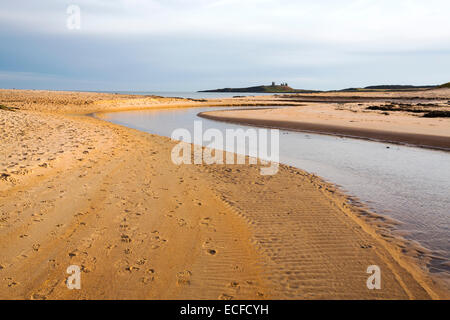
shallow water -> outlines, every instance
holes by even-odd
[[[308,171],[338,185],[349,194],[357,197],[375,212],[392,218],[402,223],[397,228],[407,238],[418,242],[424,247],[431,250],[436,257],[430,267],[430,272],[449,272],[450,250],[449,240],[450,230],[450,152],[445,152],[363,140],[307,133],[280,131],[280,162]],[[198,112],[217,110],[227,108],[191,108],[182,109],[123,112],[102,115],[106,120],[129,127],[156,134],[169,137],[176,128],[185,128],[192,132],[195,119],[203,122],[203,129],[216,128],[220,130],[241,128],[246,129],[249,127],[204,119],[197,116]]]

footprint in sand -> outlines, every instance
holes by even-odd
[[[203,242],[202,246],[205,250],[206,249],[207,254],[211,255],[215,255],[217,254],[217,250],[213,248],[212,247],[212,240],[213,239],[209,238],[204,242]]]
[[[121,241],[126,243],[130,243],[132,241],[130,237],[128,235],[124,234],[122,234],[121,237]]]
[[[217,298],[220,300],[232,300],[233,298],[233,296],[226,294],[222,294]]]
[[[125,231],[130,229],[128,224],[123,223],[119,225],[119,227],[120,229]]]
[[[240,289],[240,286],[238,282],[234,281],[233,281],[231,282],[230,282],[228,286],[231,288],[238,290]]]
[[[178,222],[179,226],[182,227],[186,226],[187,224],[185,220],[183,219],[179,219]]]
[[[143,277],[142,276],[141,281],[143,284],[147,284],[152,281],[153,281],[153,278],[147,277]]]
[[[54,269],[55,268],[60,265],[59,264],[56,260],[57,259],[50,259],[49,258],[48,263],[50,266],[50,267]]]
[[[199,223],[200,225],[209,226],[209,225],[211,222],[211,218],[209,217],[204,217],[206,218],[202,218]]]
[[[188,270],[184,270],[186,271],[179,272],[176,277],[177,279],[177,284],[181,286],[186,285],[190,285],[191,283],[191,279],[192,273]]]
[[[126,269],[125,270],[131,273],[132,272],[139,271],[140,269],[139,267],[133,266],[128,266],[124,268]]]
[[[90,271],[94,268],[83,264],[81,266],[81,271],[85,273],[87,273],[92,272]],[[94,259],[95,261],[95,258]]]
[[[71,252],[68,254],[70,258],[72,258],[80,254],[79,253],[79,252],[76,248],[75,250]]]
[[[147,275],[141,278],[141,282],[144,284],[146,284],[152,281],[154,281],[155,276],[155,270],[153,269],[147,269],[146,272]]]
[[[8,287],[11,287],[9,288],[17,286],[20,283],[16,282],[13,278],[8,278],[6,279],[8,283]]]
[[[46,300],[47,298],[46,296],[38,293],[35,293],[31,295],[31,300]]]

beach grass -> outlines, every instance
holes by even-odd
[[[18,108],[13,107],[9,107],[2,104],[0,104],[0,110],[10,111],[14,111]]]

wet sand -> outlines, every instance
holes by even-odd
[[[204,102],[142,97],[120,97],[103,94],[0,90],[0,104],[19,108],[13,111],[0,110],[0,131],[2,151],[0,161],[0,299],[351,299],[431,299],[448,298],[448,291],[425,273],[419,249],[390,235],[388,221],[351,204],[350,198],[319,178],[297,169],[282,165],[276,176],[261,176],[257,165],[232,166],[174,165],[169,154],[176,143],[165,138],[122,127],[83,115],[92,112],[154,107],[221,104],[227,101]],[[82,290],[68,290],[65,284],[68,265],[80,265],[82,270]],[[368,290],[366,268],[376,264],[382,269],[382,290]],[[234,105],[253,104],[256,99],[233,101]]]
[[[209,119],[251,125],[284,129],[298,131],[312,132],[398,143],[407,144],[423,147],[450,150],[450,118],[424,118],[416,114],[405,112],[387,112],[367,110],[368,106],[375,105],[371,103],[350,103],[345,105],[333,103],[310,103],[306,105],[280,109],[248,110],[231,110],[204,112],[199,115]],[[444,104],[441,109],[450,111],[450,106]]]

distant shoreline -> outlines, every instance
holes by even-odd
[[[302,93],[312,93],[335,92],[397,92],[420,91],[434,89],[441,87],[445,87],[448,83],[441,86],[437,85],[423,85],[419,86],[409,85],[381,85],[369,86],[362,88],[349,88],[338,90],[318,90],[296,89],[290,87],[286,84],[278,85],[273,84],[271,85],[265,85],[241,88],[225,88],[219,89],[205,90],[197,91],[199,92],[208,93],[206,92],[215,93],[225,92],[244,93],[275,93],[273,94],[281,93],[285,94]]]

